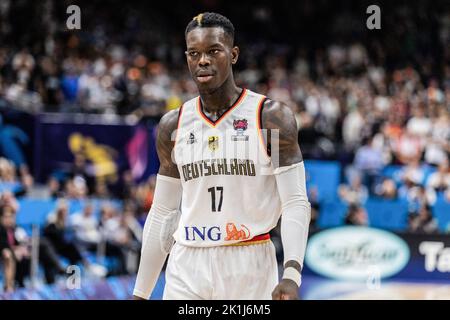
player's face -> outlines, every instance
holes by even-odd
[[[195,28],[186,35],[186,41],[187,49],[186,54],[188,66],[192,77],[200,91],[205,91],[214,90],[222,86],[224,82],[228,79],[232,71],[232,65],[236,63],[238,57],[239,49],[232,46],[232,41],[222,28],[215,27],[209,28]]]

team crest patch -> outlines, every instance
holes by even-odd
[[[248,123],[246,119],[236,119],[233,121],[233,125],[235,132],[236,130],[236,135],[232,135],[231,137],[232,141],[248,141],[249,136],[248,135],[244,135],[245,129],[246,131],[248,127]]]
[[[208,146],[210,150],[214,152],[215,151],[217,150],[219,146],[219,141],[218,143],[219,137],[217,136],[209,136],[208,139]]]

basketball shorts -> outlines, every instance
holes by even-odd
[[[271,294],[278,282],[278,268],[274,244],[269,240],[257,243],[212,247],[188,247],[176,243],[170,253],[165,275],[166,283],[163,296],[163,300],[272,300]]]

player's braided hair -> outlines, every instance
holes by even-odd
[[[196,16],[191,20],[187,26],[185,32],[185,36],[189,32],[195,28],[200,27],[220,27],[230,36],[234,44],[234,27],[230,20],[224,16],[220,14],[211,12],[206,12],[200,14]]]

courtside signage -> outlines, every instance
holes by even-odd
[[[409,247],[405,241],[396,235],[387,231],[372,228],[351,226],[325,230],[314,235],[308,240],[308,245],[305,257],[305,262],[312,271],[324,276],[335,279],[365,281],[376,273],[376,276],[382,278],[393,276],[401,271],[408,263],[410,256],[410,252]]]

